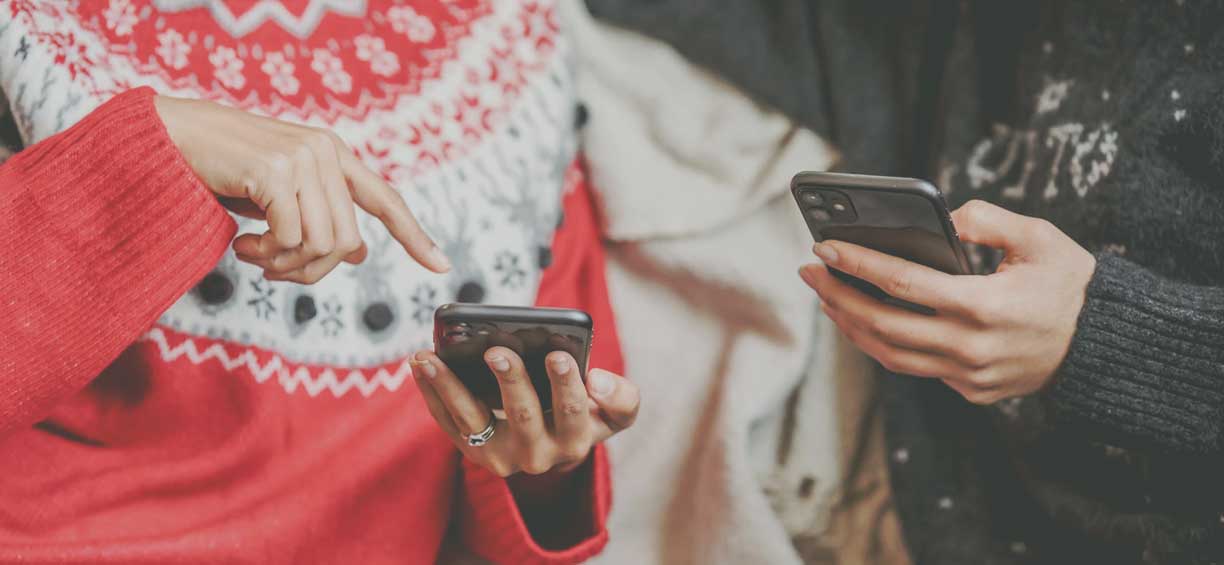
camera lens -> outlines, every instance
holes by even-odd
[[[469,341],[472,337],[468,332],[448,332],[442,338],[445,343],[453,345],[460,344]]]
[[[821,206],[824,202],[824,198],[819,193],[813,192],[805,192],[800,197],[801,201],[806,205],[813,206]]]
[[[828,222],[831,218],[830,214],[826,211],[820,208],[812,208],[807,211],[808,216],[813,220],[819,222]]]
[[[858,217],[855,211],[855,206],[848,196],[839,192],[827,194],[827,209],[833,221],[840,224],[845,224],[857,222]]]

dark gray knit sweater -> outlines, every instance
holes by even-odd
[[[1224,563],[1224,3],[1192,0],[1043,0],[1034,2],[855,0],[733,2],[726,0],[586,0],[596,16],[667,41],[688,57],[835,141],[847,154],[846,171],[924,176],[938,181],[953,205],[978,197],[1051,221],[1098,255],[1098,263],[1069,353],[1048,390],[1029,398],[1008,400],[988,408],[974,407],[936,381],[884,376],[892,480],[910,550],[921,564],[1066,563]]]

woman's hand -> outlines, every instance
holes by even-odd
[[[519,472],[537,475],[554,470],[563,472],[571,470],[585,461],[592,447],[631,425],[638,413],[639,397],[637,386],[624,378],[599,369],[589,371],[586,383],[581,379],[577,365],[568,353],[556,351],[549,354],[545,363],[552,389],[552,415],[546,419],[539,399],[519,356],[506,347],[493,347],[484,352],[485,361],[498,379],[507,420],[496,420],[493,436],[484,446],[468,446],[467,435],[482,432],[494,417],[490,409],[474,397],[451,370],[432,352],[420,351],[412,361],[417,384],[433,417],[464,455],[503,478]]]
[[[1095,258],[1049,222],[1015,214],[981,201],[971,201],[951,214],[962,240],[1005,250],[1006,258],[995,274],[984,276],[952,276],[921,265],[844,242],[830,240],[816,245],[815,252],[823,262],[803,266],[799,274],[822,298],[822,309],[856,345],[892,372],[940,379],[972,402],[982,405],[1035,392],[1047,385],[1067,353],[1085,297],[1085,291],[1095,269]],[[835,278],[824,265],[873,283],[894,297],[935,309],[936,315],[919,314],[872,299]]]
[[[377,217],[415,260],[437,273],[450,269],[448,259],[424,232],[401,197],[375,173],[366,168],[333,132],[257,116],[210,102],[158,96],[154,104],[171,138],[192,169],[227,207],[239,214],[267,220],[270,229],[262,235],[246,234],[235,239],[233,246],[239,259],[262,268],[267,279],[314,284],[341,261],[360,263],[367,252],[357,228],[354,204]]]

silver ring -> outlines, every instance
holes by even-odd
[[[469,446],[476,447],[480,447],[488,443],[494,435],[497,421],[495,417],[490,414],[489,424],[481,431],[474,434],[470,434],[466,435],[466,439]]]

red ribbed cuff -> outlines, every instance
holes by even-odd
[[[0,204],[0,238],[8,247],[0,280],[15,299],[2,309],[3,375],[8,378],[0,407],[0,429],[35,421],[55,400],[83,386],[101,371],[214,266],[236,232],[235,223],[190,168],[170,138],[154,107],[154,90],[140,87],[112,98],[69,129],[28,148],[6,162],[1,177],[5,192]]]
[[[586,499],[573,501],[574,514],[586,514],[577,519],[568,514],[555,522],[573,532],[573,543],[564,549],[554,550],[543,548],[533,537],[506,481],[464,458],[464,507],[462,519],[463,536],[467,546],[476,554],[495,563],[532,564],[562,564],[581,563],[597,555],[607,543],[606,519],[610,508],[611,492],[609,469],[605,448],[600,444],[594,448],[588,461],[574,471],[579,475],[572,478],[586,487],[578,491]]]

